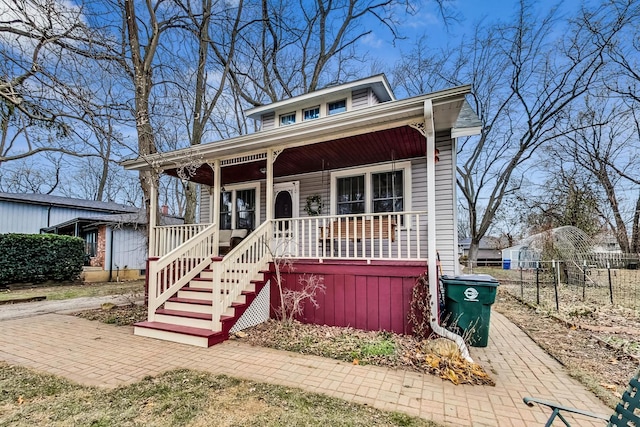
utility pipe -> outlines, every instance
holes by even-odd
[[[439,279],[437,263],[436,215],[435,178],[435,130],[433,114],[433,106],[431,98],[424,101],[424,131],[426,142],[427,174],[427,217],[428,221],[427,225],[428,245],[428,272],[431,314],[430,323],[430,327],[435,333],[456,343],[460,350],[463,357],[468,361],[473,363],[466,345],[462,337],[444,328],[440,325],[437,317],[438,309],[438,289]]]

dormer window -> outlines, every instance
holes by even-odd
[[[296,120],[296,115],[295,111],[290,113],[280,115],[280,126],[284,126],[292,124],[294,124]]]
[[[315,107],[303,110],[303,119],[304,121],[316,119],[320,117],[320,108],[321,107],[317,106]]]
[[[327,104],[327,111],[328,115],[331,115],[341,113],[346,111],[346,99],[338,101],[334,102],[332,102]]]

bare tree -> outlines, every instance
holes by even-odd
[[[88,26],[85,21],[82,7],[67,3],[30,0],[5,0],[0,5],[0,68],[0,163],[22,159],[45,152],[56,153],[81,157],[102,156],[86,144],[82,139],[87,129],[97,124],[86,119],[88,115],[102,107],[93,96],[95,85],[81,85],[82,75],[91,75],[95,68],[95,61],[109,56],[109,48],[99,30]]]
[[[234,88],[250,106],[257,106],[313,91],[323,86],[339,83],[357,77],[364,57],[356,52],[356,47],[360,41],[373,31],[366,25],[375,22],[387,29],[393,38],[399,37],[396,11],[410,8],[409,3],[402,0],[340,0],[334,1],[320,0],[314,1],[262,0],[259,8],[251,9],[252,18],[256,23],[242,32],[237,55],[230,70]]]
[[[469,258],[475,261],[480,240],[490,228],[498,210],[505,199],[517,191],[525,175],[524,167],[538,149],[557,139],[559,124],[567,119],[567,111],[573,103],[579,101],[594,83],[604,63],[603,52],[621,26],[612,26],[601,44],[594,44],[588,27],[581,21],[567,23],[559,19],[557,10],[553,9],[543,16],[534,15],[531,4],[521,1],[511,22],[504,24],[478,25],[468,42],[464,41],[452,52],[437,52],[416,65],[424,74],[433,73],[440,77],[443,85],[473,83],[472,105],[482,121],[483,129],[479,137],[466,138],[459,141],[458,187],[468,211],[471,240]],[[556,37],[558,28],[565,28],[560,39]]]
[[[636,199],[625,201],[626,193],[625,188],[629,185],[640,185],[639,165],[637,156],[629,156],[629,150],[639,146],[637,136],[629,126],[630,123],[639,123],[634,118],[634,112],[625,108],[623,103],[612,98],[590,98],[585,104],[573,123],[574,130],[567,133],[561,142],[553,149],[558,156],[573,159],[575,170],[588,172],[592,178],[593,187],[601,190],[604,203],[599,205],[601,215],[613,232],[622,251],[626,253],[638,252],[637,242],[638,218]],[[636,230],[630,240],[628,224],[632,224],[632,230]],[[625,213],[625,204],[630,211]]]

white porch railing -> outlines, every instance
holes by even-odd
[[[254,280],[258,278],[260,271],[266,269],[271,259],[269,248],[272,226],[271,222],[266,221],[250,234],[225,256],[223,260],[214,264],[213,287],[212,330],[221,330],[220,317],[232,304],[250,284]],[[218,294],[222,298],[216,298]]]
[[[155,317],[155,312],[162,304],[203,270],[212,263],[212,257],[217,246],[217,224],[210,224],[199,233],[157,260],[150,260],[149,265],[148,316],[149,321],[153,321]]]
[[[324,216],[274,220],[274,233],[272,247],[277,248],[276,255],[297,258],[340,259],[383,260],[423,260],[427,258],[426,212],[397,212],[388,213]]]
[[[267,269],[273,255],[281,257],[331,259],[388,260],[423,260],[427,258],[426,224],[427,218],[425,212],[390,213],[328,216],[273,220],[264,222],[233,249],[219,262],[212,263],[212,257],[217,255],[218,237],[216,224],[200,225],[178,233],[179,227],[162,227],[166,231],[156,232],[156,236],[172,236],[181,240],[198,229],[202,230],[158,259],[149,261],[149,285],[148,318],[153,321],[157,309],[210,265],[214,271],[212,282],[213,295],[212,314],[212,331],[221,330],[221,317],[259,275],[260,271]]]
[[[161,226],[155,227],[153,231],[154,235],[151,240],[152,244],[150,256],[155,257],[162,257],[181,245],[201,232],[211,225],[209,224],[182,224],[184,225]]]

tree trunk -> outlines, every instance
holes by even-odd
[[[633,217],[632,229],[631,248],[631,253],[640,253],[640,195],[639,195],[636,203],[635,210]]]
[[[185,224],[192,224],[196,222],[197,195],[198,187],[196,183],[188,181],[184,187],[185,195],[185,203],[184,220]]]
[[[472,238],[470,243],[468,255],[468,261],[469,261],[472,268],[477,266],[477,260],[479,249],[479,240],[477,239]]]

